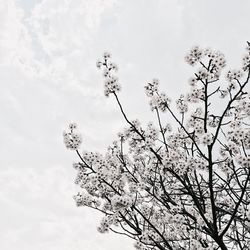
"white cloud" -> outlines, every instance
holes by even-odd
[[[0,27],[1,31],[0,36],[0,64],[7,64],[12,63],[18,60],[21,61],[31,57],[32,53],[30,49],[30,38],[23,22],[24,15],[22,9],[17,7],[13,0],[6,1],[2,0],[0,2]]]
[[[61,54],[70,54],[82,49],[87,50],[84,42],[89,40],[100,24],[102,13],[112,7],[115,1],[111,0],[104,1],[102,0],[87,0],[83,1],[79,0],[72,1],[68,0],[62,0],[59,5],[57,0],[44,0],[33,9],[31,20],[32,24],[45,52],[50,56],[57,56]]]

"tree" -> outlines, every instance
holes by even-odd
[[[226,65],[226,60],[222,53],[209,48],[203,49],[197,46],[191,49],[185,58],[188,64],[199,67],[193,77],[189,81],[191,87],[189,93],[180,96],[175,105],[171,104],[170,98],[159,89],[159,81],[155,79],[145,85],[145,90],[151,109],[156,116],[157,126],[150,122],[144,129],[139,120],[129,120],[117,95],[121,88],[118,79],[115,75],[118,67],[110,60],[112,56],[108,53],[104,53],[103,59],[97,62],[97,67],[103,70],[105,81],[104,92],[107,97],[111,96],[115,98],[127,125],[118,135],[116,139],[105,154],[85,151],[80,154],[79,147],[82,141],[81,136],[77,131],[76,124],[69,124],[69,132],[64,132],[64,141],[67,148],[75,150],[79,158],[79,162],[73,164],[78,173],[75,182],[82,190],[74,196],[77,206],[85,206],[100,211],[104,216],[98,228],[99,232],[104,233],[110,231],[128,236],[136,241],[135,247],[141,250],[158,249],[162,250],[191,249],[233,249],[250,249],[250,96],[247,90],[250,74],[250,43],[248,43],[243,60],[243,66],[238,70],[227,70],[225,82],[222,72]],[[176,124],[173,130],[170,124],[164,121],[165,112],[171,116]]]

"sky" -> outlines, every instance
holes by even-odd
[[[247,40],[250,40],[249,17],[250,1],[216,0],[33,0],[0,0],[0,160],[0,241],[2,250],[117,250],[133,250],[133,242],[119,235],[98,233],[96,229],[101,217],[99,214],[86,208],[77,208],[72,198],[76,191],[74,183],[75,173],[71,163],[78,160],[76,155],[63,146],[62,132],[71,121],[77,122],[83,137],[82,149],[104,152],[118,131],[125,124],[113,99],[104,97],[101,72],[96,69],[96,62],[102,55],[104,51],[111,51],[113,60],[119,65],[118,76],[122,85],[121,100],[130,119],[138,118],[144,122],[149,121],[152,117],[143,89],[144,84],[154,78],[159,78],[162,89],[173,99],[188,89],[188,79],[195,70],[184,62],[184,57],[189,48],[197,44],[204,48],[208,46],[225,53],[229,67],[240,67],[241,59]]]

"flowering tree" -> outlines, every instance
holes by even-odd
[[[191,249],[233,249],[250,249],[250,96],[247,91],[250,74],[250,43],[248,43],[247,51],[243,58],[243,66],[238,70],[228,70],[225,78],[221,76],[226,64],[224,54],[210,49],[202,49],[197,46],[191,49],[185,58],[188,64],[199,67],[193,77],[189,80],[191,87],[189,93],[180,96],[175,105],[171,104],[170,98],[159,89],[159,81],[154,79],[144,87],[152,112],[155,113],[156,125],[151,122],[144,128],[138,120],[129,120],[117,95],[121,88],[118,79],[115,75],[117,67],[110,59],[110,53],[105,53],[102,60],[97,62],[97,67],[103,70],[105,81],[104,92],[107,97],[111,96],[115,98],[127,125],[118,135],[116,139],[104,155],[97,152],[79,151],[79,147],[82,141],[75,124],[69,124],[69,131],[64,132],[64,141],[67,148],[75,150],[79,158],[79,162],[73,164],[78,173],[75,182],[81,188],[80,192],[74,196],[77,206],[85,206],[100,211],[104,216],[98,228],[99,232],[104,233],[110,231],[127,236],[135,240],[135,248],[142,250],[158,249],[163,250]],[[175,129],[172,129],[170,124],[164,121],[163,113],[169,113],[175,123]]]

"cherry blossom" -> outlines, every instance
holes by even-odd
[[[194,67],[194,75],[189,79],[190,89],[187,94],[181,94],[174,104],[160,87],[160,81],[155,78],[147,83],[144,89],[154,118],[145,126],[138,120],[132,120],[127,116],[119,97],[120,85],[117,75],[118,66],[111,59],[111,54],[106,51],[96,65],[102,72],[104,80],[104,95],[113,96],[117,103],[125,122],[124,126],[104,153],[86,151],[86,144],[82,152],[80,148],[82,138],[75,123],[69,124],[69,131],[63,134],[66,148],[76,151],[79,160],[72,165],[77,172],[75,182],[80,191],[73,197],[78,207],[82,206],[97,210],[104,215],[97,230],[102,233],[113,232],[129,237],[135,241],[134,247],[139,250],[196,250],[216,250],[249,250],[250,242],[250,98],[249,92],[250,63],[250,44],[248,43],[241,69],[228,69],[222,73],[227,64],[224,54],[209,48],[193,47],[185,57],[186,62]]]

